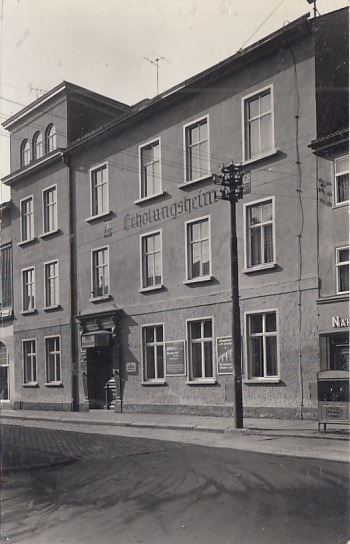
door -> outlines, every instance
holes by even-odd
[[[96,409],[104,408],[106,405],[106,391],[105,387],[107,382],[113,375],[111,352],[110,347],[96,347],[87,349],[87,378],[88,394],[89,408]]]

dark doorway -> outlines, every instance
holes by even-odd
[[[88,394],[89,408],[93,409],[104,408],[106,405],[106,392],[105,387],[108,380],[113,377],[113,373],[111,351],[111,347],[96,347],[87,349],[87,376]]]

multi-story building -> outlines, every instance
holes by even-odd
[[[22,308],[13,328],[16,342],[16,394],[20,406],[88,408],[106,405],[106,381],[116,378],[116,410],[225,415],[232,414],[230,211],[212,177],[232,159],[245,169],[245,196],[237,208],[238,253],[242,340],[244,414],[283,417],[313,417],[316,406],[309,392],[319,369],[333,365],[323,354],[323,341],[331,330],[322,324],[321,309],[340,302],[345,306],[333,315],[345,320],[347,332],[348,269],[349,265],[345,197],[349,184],[345,144],[324,152],[329,134],[347,129],[347,63],[344,45],[347,39],[347,9],[314,19],[301,18],[246,49],[167,92],[130,109],[122,106],[111,121],[60,145],[60,161],[51,174],[50,165],[29,175],[27,165],[8,176],[4,182],[12,185],[14,205],[21,211],[13,223],[14,237],[21,233],[31,209],[43,220],[43,237],[27,245],[31,249],[24,259],[22,241],[14,240],[16,272],[21,274],[21,284],[15,273],[15,308]],[[336,261],[330,261],[322,240],[331,213],[338,214],[332,234]],[[336,201],[332,209],[320,204],[320,179],[329,184]],[[59,210],[59,224],[45,236],[45,217],[57,217],[49,208],[52,202]],[[43,286],[43,302],[27,309],[24,302],[33,298],[34,284]],[[36,379],[22,380],[32,360],[36,360]],[[10,129],[21,126],[21,112],[5,124]],[[43,209],[24,207],[33,194]],[[47,296],[56,296],[58,282],[60,299],[47,307]],[[342,353],[348,356],[348,342],[343,334]],[[12,152],[24,158],[26,144]],[[38,115],[40,102],[29,108]],[[34,119],[25,117],[27,131]],[[326,160],[324,179],[319,173]],[[23,131],[18,140],[29,139]],[[75,331],[73,323],[79,323],[79,334]],[[334,272],[336,280],[334,285],[329,281]],[[330,172],[335,166],[334,183]]]

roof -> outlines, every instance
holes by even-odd
[[[326,153],[331,151],[335,148],[349,143],[349,128],[345,128],[347,129],[342,129],[319,138],[312,141],[309,146],[316,154],[319,153],[324,152]]]

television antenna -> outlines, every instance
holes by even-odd
[[[164,60],[170,64],[172,64],[163,56],[162,56],[155,52],[156,58],[153,59],[153,60],[145,56],[144,57],[145,60],[150,63],[156,67],[156,80],[157,96],[159,93],[159,62],[162,60]]]
[[[37,96],[38,99],[39,97],[39,93],[45,94],[47,91],[43,89],[37,88],[32,86],[31,82],[29,88],[30,92],[31,92],[35,91]]]

